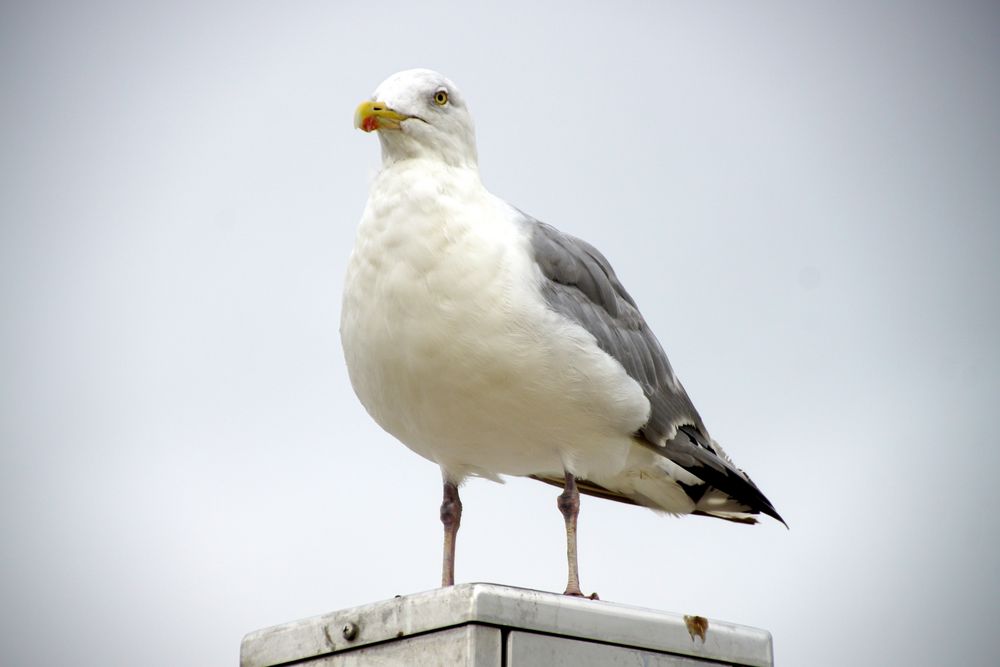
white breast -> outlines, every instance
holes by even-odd
[[[641,390],[618,363],[602,352],[587,332],[547,308],[538,289],[539,276],[528,251],[528,239],[508,205],[486,192],[474,171],[411,160],[388,167],[375,179],[346,276],[341,325],[342,342],[353,387],[368,412],[385,429],[417,453],[440,464],[456,481],[471,473],[495,478],[497,474],[560,474],[565,467],[579,475],[613,474],[622,469],[630,447],[630,435],[647,420],[649,406]]]

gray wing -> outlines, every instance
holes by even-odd
[[[630,376],[639,383],[651,404],[651,412],[648,422],[640,429],[640,435],[652,444],[661,446],[667,440],[674,438],[680,425],[693,425],[703,432],[705,428],[699,415],[673,371],[665,353],[639,311],[634,301],[622,285],[605,257],[591,245],[536,220],[528,219],[535,258],[543,276],[542,290],[549,307],[580,325],[595,337],[600,348],[621,363]]]
[[[594,336],[601,349],[621,363],[630,376],[639,383],[651,405],[650,417],[636,435],[643,443],[712,486],[723,491],[757,511],[761,511],[781,520],[771,504],[743,472],[736,468],[709,436],[700,416],[673,371],[664,351],[605,257],[594,246],[525,215],[524,222],[529,231],[534,257],[543,275],[542,292],[550,308],[580,325]]]

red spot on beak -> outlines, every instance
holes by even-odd
[[[365,117],[362,121],[362,129],[366,132],[370,132],[378,129],[378,119],[375,115]]]

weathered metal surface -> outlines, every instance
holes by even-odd
[[[697,659],[634,648],[607,645],[594,642],[511,630],[508,636],[507,663],[510,667],[707,667],[713,663]]]
[[[652,653],[693,657],[725,664],[752,667],[770,667],[773,663],[770,634],[763,630],[707,619],[704,634],[692,633],[684,615],[490,584],[465,584],[393,599],[256,631],[245,636],[241,650],[241,667],[271,667],[294,661],[314,660],[386,642],[399,643],[404,651],[414,636],[472,624],[508,630],[514,629],[632,649],[643,649]],[[412,657],[409,664],[434,664]],[[306,664],[338,665],[342,663],[324,662]],[[509,659],[504,667],[519,667]],[[481,665],[501,666],[499,660]],[[573,651],[580,647],[567,644]]]
[[[385,642],[318,658],[307,663],[308,667],[477,667],[487,666],[492,667],[501,665],[501,629],[492,627],[473,625],[467,625],[394,641]]]

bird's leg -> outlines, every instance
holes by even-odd
[[[557,505],[565,520],[567,543],[568,577],[567,587],[564,594],[576,596],[583,596],[579,583],[579,577],[577,555],[577,537],[576,532],[579,509],[579,493],[574,475],[566,470],[564,492],[557,498]]]
[[[460,523],[462,511],[462,506],[457,485],[445,479],[443,489],[443,499],[440,510],[440,517],[444,527],[444,542],[442,572],[442,587],[454,585],[454,571],[456,538]]]

